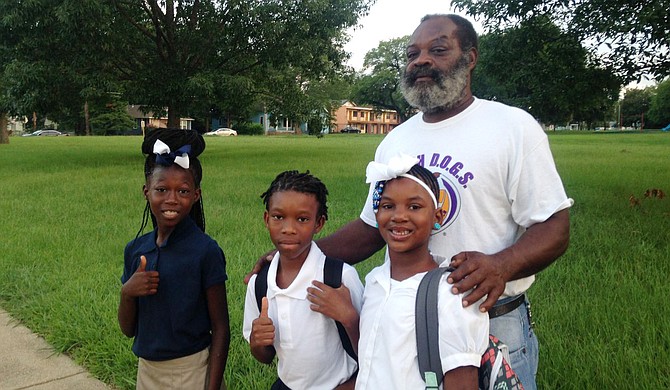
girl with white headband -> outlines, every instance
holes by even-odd
[[[444,213],[439,206],[439,185],[432,172],[417,164],[418,159],[403,155],[390,160],[388,165],[372,162],[367,167],[367,182],[375,184],[373,202],[379,231],[387,244],[387,261],[367,274],[362,310],[360,315],[359,368],[356,389],[417,389],[426,387],[418,366],[415,330],[415,298],[420,281],[427,272],[437,267],[443,259],[434,258],[427,247],[432,231],[439,229]],[[477,389],[477,369],[488,342],[488,315],[477,310],[478,304],[462,308],[462,297],[452,294],[446,281],[447,272],[439,290],[439,315],[440,354],[442,358],[443,382],[440,388]]]

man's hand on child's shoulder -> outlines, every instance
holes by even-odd
[[[248,284],[251,277],[259,272],[265,263],[271,262],[274,257],[275,253],[277,252],[275,248],[263,255],[257,260],[252,269],[249,273],[245,275],[244,280],[244,284]]]

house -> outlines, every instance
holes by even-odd
[[[141,105],[127,105],[127,113],[136,121],[136,129],[140,131],[143,135],[145,127],[163,128],[167,128],[167,124],[168,120],[167,116],[156,117],[152,111],[144,113]],[[192,118],[180,118],[180,129],[192,129],[192,125],[195,120]]]
[[[272,123],[270,114],[264,110],[263,110],[256,113],[251,119],[251,123],[258,123],[262,125],[266,134],[271,133],[295,133],[296,128],[299,128],[302,132],[306,131],[306,126],[303,124],[297,124],[290,120],[285,118],[275,118],[273,123]]]
[[[16,135],[20,135],[30,130],[27,127],[28,121],[26,117],[7,117],[7,129],[10,134]]]
[[[334,111],[333,115],[334,119],[333,128],[333,132],[342,132],[343,129],[349,129],[354,128],[359,129],[361,133],[376,134],[386,134],[399,124],[399,117],[397,112],[393,110],[377,110],[370,107],[358,106],[354,103],[350,101],[344,101],[342,105]]]

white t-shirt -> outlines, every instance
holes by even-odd
[[[268,314],[275,326],[275,338],[274,345],[278,360],[278,375],[287,386],[293,389],[323,389],[331,390],[351,377],[357,368],[357,364],[346,352],[342,346],[334,320],[310,309],[310,303],[307,299],[307,288],[311,286],[314,279],[323,282],[323,273],[325,256],[313,241],[309,253],[295,280],[285,289],[280,289],[276,283],[277,268],[279,261],[279,252],[275,256],[268,270],[267,296],[268,300]],[[248,282],[245,303],[243,330],[244,338],[249,341],[253,321],[260,313],[255,296],[255,284],[256,274]],[[362,305],[363,286],[355,269],[344,263],[341,283],[349,289],[353,305],[359,313]]]
[[[446,212],[441,228],[433,233],[430,243],[431,252],[448,260],[462,251],[477,251],[487,254],[497,253],[516,242],[525,229],[536,223],[543,222],[556,212],[571,206],[574,202],[567,197],[553,160],[547,137],[535,119],[524,111],[499,103],[475,98],[474,102],[460,114],[437,123],[425,123],[420,112],[388,134],[375,151],[375,161],[385,163],[402,152],[419,158],[420,164],[437,174],[441,189],[439,204]],[[534,276],[508,282],[502,297],[515,296],[525,291],[533,282]],[[375,227],[375,220],[370,193],[360,216],[365,223]]]
[[[415,329],[415,303],[417,291],[422,278],[427,273],[420,273],[402,281],[392,280],[390,276],[390,260],[374,269],[367,275],[360,324],[359,359],[359,371],[355,389],[425,389],[425,383],[420,373],[418,362]],[[479,367],[482,355],[488,345],[489,323],[488,314],[478,312],[477,305],[471,305],[467,308],[463,308],[461,303],[462,295],[455,295],[451,293],[444,274],[438,291],[439,345],[443,374],[457,367],[468,366]]]

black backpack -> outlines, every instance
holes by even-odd
[[[428,272],[421,281],[417,292],[415,312],[416,316],[416,333],[418,360],[421,376],[426,383],[426,389],[438,389],[443,379],[441,362],[439,350],[438,287],[443,273],[454,271],[449,267],[440,267]],[[509,365],[509,355],[506,344],[501,343],[494,335],[489,335],[489,344],[482,357],[478,375],[479,389],[486,390],[502,389],[515,390],[523,390],[523,387],[515,373]]]
[[[326,257],[324,267],[324,284],[334,288],[339,288],[341,284],[343,265],[343,261],[334,258]],[[255,282],[255,297],[260,311],[262,298],[267,295],[267,276],[270,263],[266,263],[258,273]],[[358,361],[351,342],[343,325],[339,322],[335,321],[340,339],[344,348],[348,355],[356,361]]]

